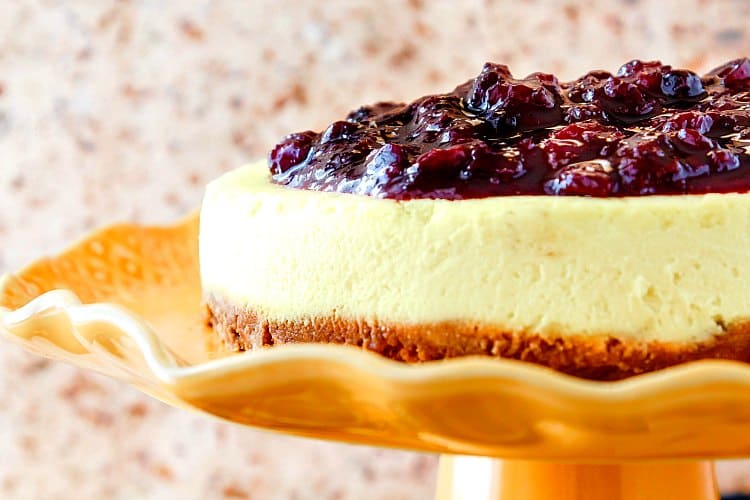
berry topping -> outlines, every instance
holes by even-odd
[[[697,73],[651,61],[632,60],[613,73],[595,70],[574,81],[561,84],[553,74],[537,73],[516,79],[506,65],[486,63],[478,76],[448,93],[422,97],[409,104],[389,102],[360,107],[343,120],[332,123],[320,134],[308,131],[287,136],[269,153],[269,166],[274,182],[293,188],[350,193],[396,199],[433,198],[458,199],[505,195],[554,195],[598,197],[750,191],[750,59],[741,58],[722,65],[701,78]]]

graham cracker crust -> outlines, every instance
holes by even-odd
[[[644,343],[619,339],[615,337],[565,336],[542,336],[535,333],[502,331],[494,327],[451,322],[416,325],[385,324],[378,322],[348,320],[337,317],[310,318],[305,320],[273,321],[218,297],[208,296],[205,301],[207,322],[229,349],[240,351],[287,343],[332,343],[353,345],[382,355],[391,359],[406,362],[422,362],[462,356],[477,355],[526,361],[546,366],[571,375],[594,380],[616,380],[694,360],[710,358],[750,362],[750,322],[722,326],[725,332],[705,342],[684,344],[655,342]]]

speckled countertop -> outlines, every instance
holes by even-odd
[[[540,69],[570,79],[595,66],[612,70],[631,57],[656,58],[701,70],[750,51],[750,2],[696,0],[583,2],[547,0],[509,2],[436,0],[432,1],[201,1],[197,0],[87,1],[20,0],[3,2],[0,25],[0,272],[12,270],[30,259],[59,249],[95,226],[117,220],[168,222],[198,205],[205,183],[220,173],[264,154],[279,136],[294,130],[320,127],[362,103],[384,99],[409,99],[421,94],[448,89],[476,74],[485,60],[507,63],[519,75]],[[262,433],[168,408],[119,383],[28,355],[5,343],[0,348],[0,497],[13,499],[130,498],[431,499],[437,459],[432,456],[327,443]],[[750,466],[746,462],[720,463],[720,480],[724,490],[750,489]]]

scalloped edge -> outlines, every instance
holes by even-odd
[[[208,376],[242,371],[274,364],[281,361],[319,361],[346,365],[353,369],[384,380],[421,384],[473,378],[516,380],[540,389],[579,398],[594,399],[600,402],[621,402],[713,382],[729,382],[750,388],[750,366],[736,361],[704,360],[685,364],[613,382],[592,381],[564,374],[545,367],[519,361],[469,357],[414,364],[400,363],[363,350],[341,345],[325,344],[289,344],[230,356],[194,365],[180,366],[178,353],[173,353],[160,341],[159,337],[144,319],[118,305],[105,303],[83,304],[75,294],[67,290],[54,290],[41,295],[14,311],[0,307],[0,332],[12,340],[24,342],[11,332],[20,324],[49,313],[63,313],[71,323],[75,338],[91,352],[97,351],[81,332],[81,327],[88,323],[105,323],[117,329],[135,343],[153,375],[163,384],[173,385]]]

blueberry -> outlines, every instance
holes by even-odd
[[[661,76],[661,80],[660,87],[663,94],[668,97],[676,99],[688,99],[700,96],[705,93],[702,82],[699,76],[691,71],[683,70],[672,70],[664,72]]]

